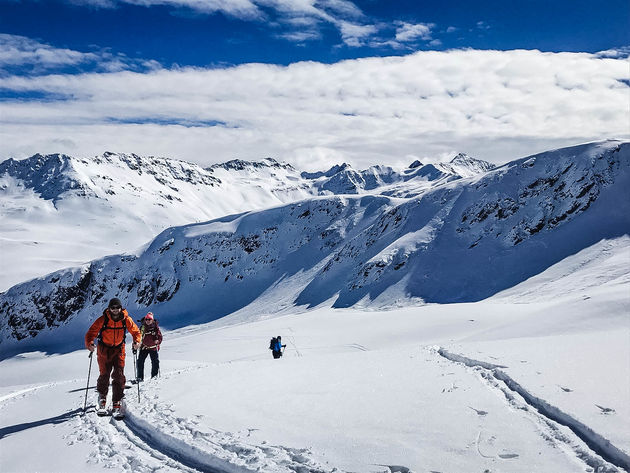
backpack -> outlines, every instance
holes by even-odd
[[[274,350],[275,350],[275,348],[277,341],[276,337],[273,337],[270,341],[269,349]]]
[[[138,322],[141,322],[140,328],[142,340],[146,334],[150,334],[156,337],[159,331],[159,323],[156,319],[152,319],[155,320],[150,328],[146,325],[144,321],[146,319],[143,318],[138,320]]]
[[[110,346],[103,343],[102,334],[104,330],[109,329],[118,330],[118,327],[109,326],[109,318],[108,313],[106,310],[103,314],[104,318],[103,325],[100,330],[97,337],[98,342],[106,346]],[[123,335],[122,342],[114,347],[115,348],[120,347],[125,344],[126,335],[127,333],[127,329],[125,321],[125,317],[124,314],[121,320],[123,327]]]

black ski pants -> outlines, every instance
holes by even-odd
[[[144,378],[144,366],[147,356],[150,356],[151,360],[151,376],[152,378],[158,375],[159,371],[159,364],[158,351],[154,350],[140,349],[138,358],[137,363],[137,375],[138,379],[143,380]]]

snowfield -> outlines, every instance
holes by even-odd
[[[162,178],[165,186],[180,186],[179,197],[208,185],[204,212],[212,210],[210,195],[232,184],[237,190],[231,207],[262,195],[263,208],[166,229],[136,251],[106,257],[97,247],[105,235],[88,233],[77,240],[77,255],[86,243],[101,259],[16,284],[0,295],[0,470],[4,473],[44,472],[379,473],[517,473],[630,472],[630,143],[607,141],[547,152],[493,168],[464,156],[441,166],[414,164],[402,172],[376,166],[360,173],[342,165],[321,173],[301,173],[270,161],[260,165],[236,161],[207,170],[129,155],[103,155],[100,165]],[[73,180],[44,167],[73,161],[37,158],[44,171],[33,178],[33,168],[9,162],[10,171],[0,176],[0,213],[11,218],[1,237],[17,232],[9,261],[24,259],[27,272],[32,270],[23,236],[35,228],[47,249],[60,248],[56,264],[73,261],[72,246],[54,246],[54,236],[73,205],[98,208],[104,222],[129,201],[132,191],[82,201],[80,193],[100,192],[108,187],[89,187],[99,175],[88,161],[72,165],[90,178]],[[97,367],[83,347],[84,332],[113,296],[121,298],[135,320],[152,310],[164,331],[160,376],[126,389],[127,417],[119,421],[95,415]],[[144,188],[137,191],[138,206],[121,217],[138,226],[148,208],[165,224],[170,210],[181,209],[184,221],[194,217],[193,200],[164,200]],[[272,359],[268,341],[279,334],[287,346],[282,359]],[[126,372],[128,382],[134,378],[133,356],[128,345]],[[87,228],[78,212],[77,227]],[[152,207],[151,198],[166,206]]]
[[[484,471],[535,472],[628,471],[630,463],[630,337],[628,280],[604,271],[611,259],[628,262],[630,242],[628,238],[603,242],[550,268],[548,272],[481,303],[407,307],[387,311],[321,308],[294,314],[237,313],[212,323],[165,333],[160,377],[140,385],[140,403],[135,384],[126,393],[129,415],[123,422],[94,416],[95,391],[90,390],[87,413],[82,413],[88,365],[87,350],[61,355],[25,354],[0,362],[2,373],[0,447],[3,471],[129,471],[292,472],[321,471],[374,472]],[[283,359],[273,360],[267,347],[270,337],[280,334],[287,346]],[[544,295],[537,301],[524,302],[523,296],[539,290]],[[126,373],[133,378],[133,367],[128,360]]]

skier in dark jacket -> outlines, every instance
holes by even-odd
[[[286,344],[284,345],[283,345],[281,340],[281,336],[278,336],[271,339],[269,349],[273,350],[272,351],[273,359],[277,359],[281,357],[283,353],[282,348],[286,348]]]
[[[140,345],[140,350],[137,362],[137,381],[143,381],[144,377],[144,365],[148,355],[151,359],[151,378],[157,376],[159,372],[159,361],[158,354],[163,337],[159,328],[159,324],[154,318],[153,313],[149,312],[145,317],[140,320],[142,323],[140,330],[142,338]]]

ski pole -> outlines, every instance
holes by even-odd
[[[137,371],[137,361],[136,356],[137,350],[135,349],[133,350],[132,350],[134,358],[134,375],[135,375],[138,392],[138,402],[140,402],[140,383],[138,382]]]
[[[87,401],[87,397],[89,386],[89,381],[91,373],[91,369],[93,356],[93,351],[90,351],[89,358],[90,359],[89,366],[87,382],[85,393],[85,397],[84,404],[83,412],[85,412],[86,408]]]

